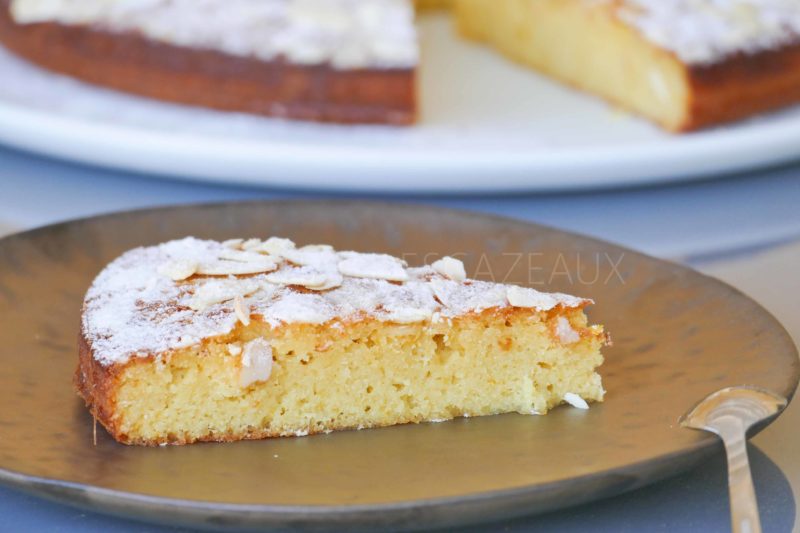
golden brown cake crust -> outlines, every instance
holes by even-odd
[[[157,446],[164,444],[183,445],[198,442],[232,442],[242,440],[254,440],[280,436],[277,432],[261,431],[254,431],[245,435],[239,434],[224,435],[212,434],[199,438],[187,439],[185,435],[170,435],[168,441],[133,438],[121,430],[117,413],[115,394],[118,384],[118,376],[130,365],[153,363],[154,356],[132,359],[125,363],[112,365],[107,367],[98,362],[94,356],[91,344],[82,332],[78,339],[79,351],[79,363],[74,376],[74,384],[79,395],[83,398],[86,405],[96,422],[100,423],[117,442],[130,445]]]
[[[84,400],[93,417],[103,425],[109,433],[122,443],[124,437],[113,422],[114,404],[111,398],[115,379],[115,368],[103,366],[94,359],[91,344],[82,332],[78,339],[79,363],[75,373],[73,381],[78,393]]]
[[[160,100],[224,110],[323,122],[409,124],[415,120],[415,70],[406,68],[341,70],[326,66],[297,66],[281,60],[269,61],[234,56],[216,51],[185,48],[158,42],[132,32],[112,33],[83,26],[68,26],[55,23],[18,24],[12,19],[9,0],[0,0],[0,43],[19,55],[43,67],[99,85]]]
[[[91,346],[85,335],[81,333],[78,340],[79,350],[79,363],[74,376],[74,384],[78,393],[82,398],[96,422],[100,423],[115,440],[123,444],[133,445],[156,446],[165,444],[176,445],[183,445],[199,442],[233,442],[243,440],[255,440],[280,436],[278,432],[254,431],[247,434],[233,434],[227,435],[211,434],[198,438],[188,439],[185,435],[177,434],[170,435],[168,441],[133,438],[121,430],[115,396],[119,384],[118,377],[129,365],[148,364],[153,362],[154,356],[134,358],[127,362],[106,367],[97,361]]]
[[[719,63],[707,66],[687,67],[687,76],[690,89],[690,102],[686,121],[678,130],[688,131],[730,122],[800,102],[800,43],[777,50],[771,50],[749,55],[741,54],[729,58]]]

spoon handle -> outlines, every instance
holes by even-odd
[[[732,526],[732,532],[737,533],[761,533],[761,529],[757,501],[751,475],[746,443],[745,429],[740,420],[731,418],[729,423],[725,425],[725,430],[719,432],[725,447],[727,458],[729,481],[729,490]]]

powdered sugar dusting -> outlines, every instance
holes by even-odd
[[[796,0],[622,0],[605,0],[617,5],[617,14],[620,19],[634,27],[646,38],[655,44],[674,53],[684,62],[690,64],[712,64],[737,54],[752,54],[800,42],[800,1]]]
[[[277,253],[251,252],[261,248],[255,244],[248,253],[260,255],[252,261],[274,260],[278,265],[276,271],[244,276],[195,276],[178,282],[164,272],[163,264],[220,262],[231,253],[231,244],[187,238],[156,246],[131,250],[107,266],[98,276],[89,290],[84,303],[83,333],[92,346],[96,359],[104,365],[126,362],[131,357],[158,356],[168,351],[198,344],[205,339],[228,334],[241,324],[244,310],[249,320],[259,320],[275,328],[289,323],[330,324],[334,328],[339,322],[368,318],[397,323],[434,322],[488,309],[515,306],[508,298],[509,286],[472,280],[456,281],[436,272],[432,267],[408,268],[398,259],[383,255],[336,251],[326,248],[265,247]],[[586,305],[590,300],[559,294],[547,294],[527,289],[524,293],[543,305],[538,310],[546,310],[556,306],[575,307]],[[370,277],[350,276],[337,270],[336,265],[346,261],[358,266],[359,272],[370,272]],[[300,266],[281,257],[288,249],[302,253],[304,265]],[[326,276],[334,276],[336,283],[327,289],[316,284],[331,282]]]

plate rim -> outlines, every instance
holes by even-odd
[[[471,504],[547,492],[554,486],[562,486],[566,483],[580,485],[595,478],[605,478],[615,474],[626,474],[625,470],[656,463],[658,467],[671,467],[675,458],[688,458],[685,468],[676,470],[675,476],[699,460],[715,451],[721,451],[721,444],[714,438],[702,437],[690,450],[659,455],[652,459],[626,464],[619,467],[541,484],[474,493],[458,496],[412,500],[388,503],[332,506],[328,505],[276,505],[238,504],[162,497],[39,476],[31,476],[0,467],[0,483],[46,497],[48,493],[37,491],[36,487],[51,487],[65,489],[67,493],[97,495],[107,498],[109,502],[124,503],[128,502],[157,504],[173,510],[187,510],[200,511],[212,509],[228,513],[239,513],[248,512],[266,515],[302,516],[320,520],[336,516],[363,513],[386,513],[425,508],[449,507],[456,504]],[[672,477],[672,473],[634,485],[614,495],[617,495]],[[748,441],[775,420],[779,414],[766,425],[748,433]],[[571,507],[591,500],[569,502],[555,509]],[[63,499],[64,503],[71,503],[69,499]]]
[[[216,516],[230,516],[251,513],[252,525],[272,525],[296,523],[301,517],[306,525],[319,525],[338,519],[350,524],[361,515],[371,524],[370,516],[379,515],[388,520],[400,517],[409,511],[448,509],[458,505],[481,504],[535,496],[551,492],[554,487],[568,485],[582,486],[594,480],[604,480],[616,476],[627,477],[646,466],[655,474],[614,492],[611,497],[663,480],[686,471],[703,458],[722,449],[720,441],[711,434],[698,432],[697,439],[684,449],[582,475],[567,477],[545,483],[444,497],[353,505],[272,505],[228,503],[155,496],[43,476],[30,475],[0,467],[0,484],[24,492],[72,506],[135,519],[136,515],[124,513],[124,508],[141,509],[148,505],[160,507],[161,512],[171,512],[175,523],[198,525],[191,514],[214,511]],[[792,402],[800,383],[800,353],[791,336],[783,325],[772,313],[751,297],[728,283],[671,260],[658,258],[606,240],[551,226],[499,215],[462,209],[398,202],[319,198],[320,199],[252,200],[179,204],[118,211],[92,216],[75,218],[0,237],[0,249],[9,242],[60,228],[126,216],[149,215],[178,210],[261,207],[266,208],[289,205],[336,206],[341,209],[354,206],[382,207],[402,210],[433,211],[480,219],[496,223],[509,223],[553,231],[637,256],[709,280],[720,288],[754,304],[773,325],[795,357],[787,391],[777,391],[788,398],[787,409]],[[579,505],[594,500],[588,496],[546,508],[553,510]],[[749,440],[775,421],[783,411],[747,433]],[[522,509],[508,517],[538,514],[538,510]]]
[[[588,191],[695,181],[781,165],[800,160],[800,115],[787,121],[772,120],[776,113],[756,117],[764,123],[753,125],[752,120],[669,137],[663,140],[605,146],[512,150],[488,149],[481,151],[443,147],[433,151],[405,147],[401,149],[350,144],[325,146],[287,142],[271,137],[264,142],[246,138],[220,144],[221,136],[178,133],[130,125],[108,124],[96,119],[75,117],[0,99],[0,143],[36,155],[107,169],[148,175],[153,178],[303,190],[386,193],[475,194],[483,193]],[[379,171],[385,178],[376,181],[363,177],[367,171]],[[481,178],[501,174],[503,179],[486,180]]]

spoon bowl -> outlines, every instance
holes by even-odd
[[[711,394],[699,402],[689,411],[681,417],[680,424],[684,427],[712,432],[719,435],[730,423],[730,418],[737,419],[745,430],[780,413],[787,405],[786,399],[769,391],[754,387],[741,386],[725,388]]]
[[[684,427],[711,432],[719,436],[724,444],[727,456],[732,526],[733,533],[761,533],[761,528],[756,497],[747,455],[746,434],[750,428],[779,414],[787,406],[787,399],[766,390],[754,387],[741,386],[722,389],[708,396],[680,418],[680,424]]]

